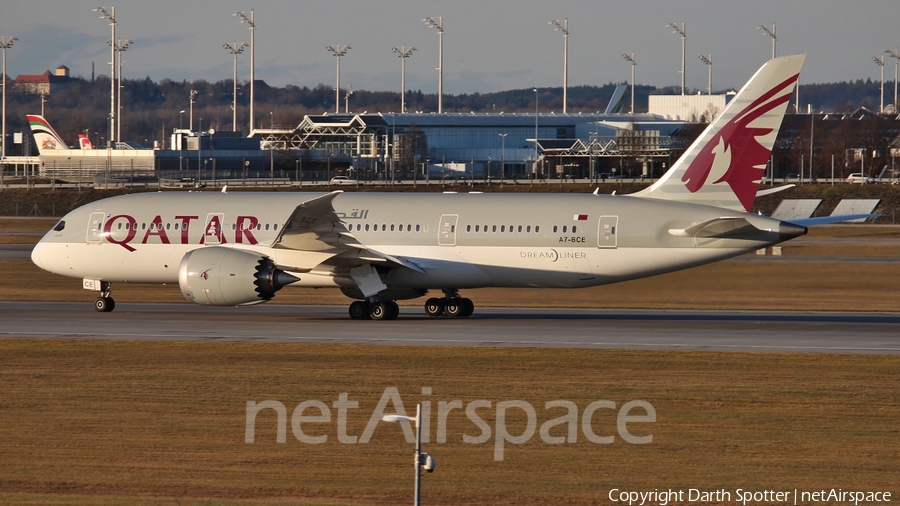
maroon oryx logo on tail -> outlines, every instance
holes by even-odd
[[[791,97],[790,90],[800,75],[796,74],[765,93],[736,115],[710,139],[685,171],[682,180],[690,192],[695,193],[703,187],[714,167],[724,169],[724,174],[712,184],[727,182],[745,209],[749,211],[755,198],[760,178],[763,174],[770,155],[770,149],[761,144],[756,138],[771,133],[775,128],[750,126],[755,120],[779,106],[787,103]],[[781,93],[787,88],[788,93]],[[717,169],[716,174],[723,173]]]

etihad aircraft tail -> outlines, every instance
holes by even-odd
[[[39,115],[26,115],[29,123],[40,154],[44,155],[53,150],[61,150],[70,149],[67,145],[44,117]]]

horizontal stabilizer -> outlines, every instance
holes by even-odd
[[[782,236],[797,237],[806,233],[806,227],[799,223],[773,220],[769,218],[748,215],[743,217],[722,217],[713,219],[682,229],[668,229],[670,234],[677,237],[688,237],[708,239],[742,239],[749,240],[758,239],[761,234],[767,234],[776,233]]]
[[[669,229],[670,234],[677,237],[701,237],[705,238],[722,237],[732,233],[736,230],[752,225],[744,217],[723,217],[710,220],[682,229]]]
[[[771,188],[758,190],[755,197],[759,197],[776,193],[789,189],[795,186],[794,184],[788,184],[790,185],[785,185],[778,187]]]
[[[790,223],[807,227],[812,226],[822,225],[836,223],[860,219],[876,218],[882,216],[882,214],[855,214],[851,215],[833,216],[808,218],[802,219],[790,220]]]

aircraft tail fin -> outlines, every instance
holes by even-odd
[[[95,149],[89,138],[86,134],[78,134],[79,145],[80,149],[85,150],[90,150]]]
[[[688,149],[655,184],[632,195],[642,197],[681,201],[710,205],[731,209],[749,211],[755,198],[788,104],[798,79],[806,55],[795,55],[771,59],[761,67]]]
[[[605,111],[605,114],[621,113],[625,102],[625,94],[627,90],[627,85],[621,84],[615,88]]]
[[[47,151],[66,149],[70,149],[67,145],[44,117],[39,115],[26,115],[29,123],[40,154],[44,155]]]

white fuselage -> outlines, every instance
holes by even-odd
[[[343,193],[334,199],[335,230],[380,253],[404,259],[420,269],[393,266],[380,274],[388,288],[431,289],[485,287],[584,287],[643,277],[699,265],[747,252],[786,239],[773,232],[757,237],[701,240],[669,233],[723,215],[721,208],[622,196],[547,194],[409,194]],[[31,258],[44,269],[61,275],[112,282],[177,283],[179,262],[191,250],[213,246],[250,250],[269,257],[281,268],[299,278],[292,286],[327,287],[355,287],[349,270],[372,255],[355,249],[350,253],[331,247],[293,249],[274,244],[296,206],[322,193],[277,193],[166,192],[140,194],[104,199],[75,210],[64,217],[62,230],[48,232],[35,248]],[[777,230],[778,221],[754,216],[772,223],[770,230]],[[746,214],[727,211],[738,217]]]

